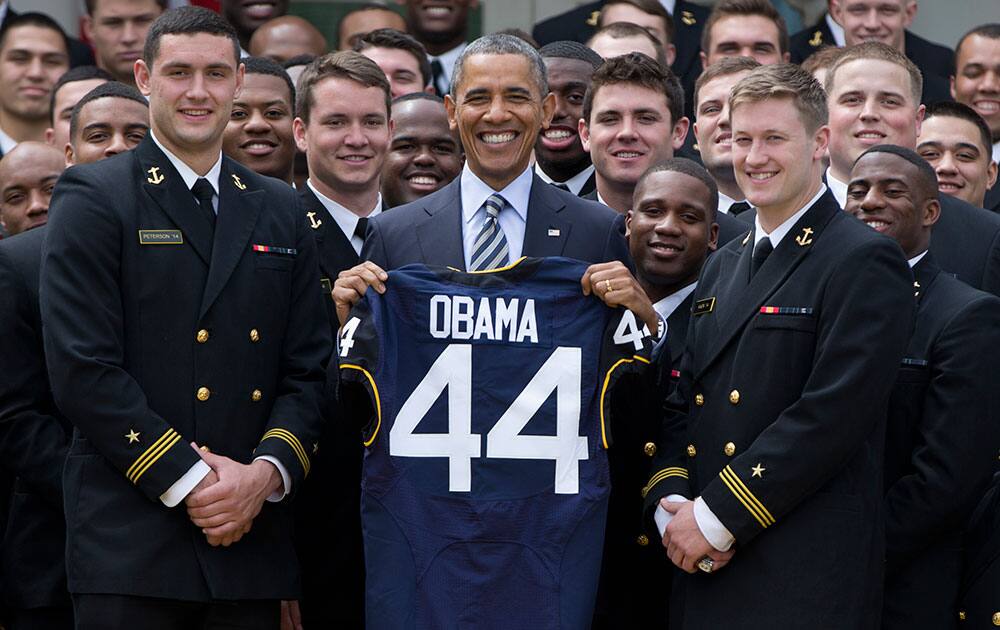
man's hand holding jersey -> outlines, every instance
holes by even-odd
[[[582,291],[586,295],[594,294],[610,307],[626,307],[643,320],[651,331],[657,331],[659,319],[649,299],[627,267],[619,261],[594,264],[587,268],[581,280]],[[339,322],[341,326],[347,321],[351,309],[362,297],[369,286],[374,287],[377,292],[384,293],[388,274],[377,265],[368,260],[340,273],[331,292],[334,301]]]

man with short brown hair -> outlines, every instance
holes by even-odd
[[[117,81],[135,86],[135,81],[133,69],[135,61],[141,57],[143,45],[149,28],[155,19],[167,8],[167,0],[86,0],[85,5],[87,12],[83,17],[81,24],[83,32],[93,46],[97,66],[111,73]]]
[[[678,393],[669,400],[650,481],[643,493],[671,561],[689,574],[680,586],[683,602],[683,628],[770,628],[793,622],[804,628],[876,628],[881,602],[883,548],[880,487],[882,436],[889,391],[909,336],[912,311],[912,279],[897,245],[846,216],[823,185],[821,161],[828,141],[826,97],[818,82],[796,65],[780,64],[755,68],[734,87],[729,103],[733,137],[733,163],[738,183],[757,210],[754,228],[744,239],[732,241],[708,258],[695,291]]]
[[[783,18],[768,0],[724,0],[714,6],[702,32],[701,53],[702,64],[706,67],[725,57],[741,56],[752,57],[763,65],[785,62],[789,60],[787,27]]]

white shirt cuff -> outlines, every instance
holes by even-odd
[[[658,504],[654,513],[654,520],[661,538],[664,536],[666,528],[674,515],[666,511],[662,506]],[[690,499],[678,494],[671,494],[666,497],[667,502],[685,502]]]
[[[701,497],[695,498],[694,509],[694,516],[699,529],[708,542],[718,551],[723,552],[728,551],[732,545],[735,539],[730,532],[716,516],[707,505]]]
[[[275,457],[267,455],[256,457],[254,461],[263,460],[271,463],[277,468],[282,480],[282,488],[272,493],[267,499],[268,502],[279,502],[289,494],[291,487],[291,479],[289,473],[281,462]]]
[[[199,459],[186,473],[173,484],[159,497],[162,503],[168,507],[174,507],[184,500],[189,493],[207,476],[211,469],[203,460]]]

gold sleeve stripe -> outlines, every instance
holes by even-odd
[[[374,442],[380,429],[382,416],[381,411],[380,398],[377,386],[371,373],[361,366],[353,364],[341,364],[339,369],[351,369],[360,371],[365,375],[372,389],[376,405],[377,422],[376,427],[370,438],[363,443],[365,447],[371,446]],[[523,260],[523,258],[517,261]]]
[[[157,454],[153,457],[143,466],[134,473],[133,483],[137,483],[139,479],[155,462],[181,439],[180,435],[175,433],[175,435],[162,445]]]
[[[162,446],[176,436],[179,440],[179,436],[173,428],[168,428],[165,433],[144,451],[133,463],[126,472],[127,479],[135,483],[140,475],[149,467],[144,464],[155,462],[165,449],[161,449]]]
[[[304,470],[304,474],[308,476],[311,466],[310,461],[301,443],[295,435],[285,429],[279,428],[273,428],[265,433],[261,440],[261,442],[269,438],[274,438],[282,440],[289,444],[299,460]]]
[[[680,477],[686,479],[690,478],[686,469],[679,467],[670,467],[659,471],[651,477],[649,481],[642,491],[642,496],[645,498],[651,488],[664,479],[671,477]]]
[[[764,529],[775,523],[775,519],[732,470],[730,466],[726,466],[719,474],[723,482],[737,498],[748,510],[760,524]]]
[[[616,362],[610,367],[605,376],[600,393],[599,406],[601,433],[603,447],[608,450],[609,446],[606,434],[606,423],[604,411],[604,401],[607,390],[610,384],[610,380],[613,373],[620,365],[637,361],[644,363],[649,364],[649,360],[638,355],[633,355],[632,359],[621,359]]]

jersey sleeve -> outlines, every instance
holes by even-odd
[[[645,390],[645,387],[622,387],[626,380],[635,384],[636,379],[640,380],[653,371],[648,369],[650,365],[654,341],[647,326],[630,310],[619,308],[613,309],[604,332],[600,357],[599,409],[602,441],[604,448],[609,448],[612,443],[612,401],[614,396]]]
[[[376,376],[379,372],[380,349],[379,336],[378,297],[371,298],[372,290],[367,296],[357,303],[339,334],[338,355],[340,376],[339,383],[339,397],[348,421],[361,430],[364,446],[371,446],[377,437],[381,426],[381,400]]]

